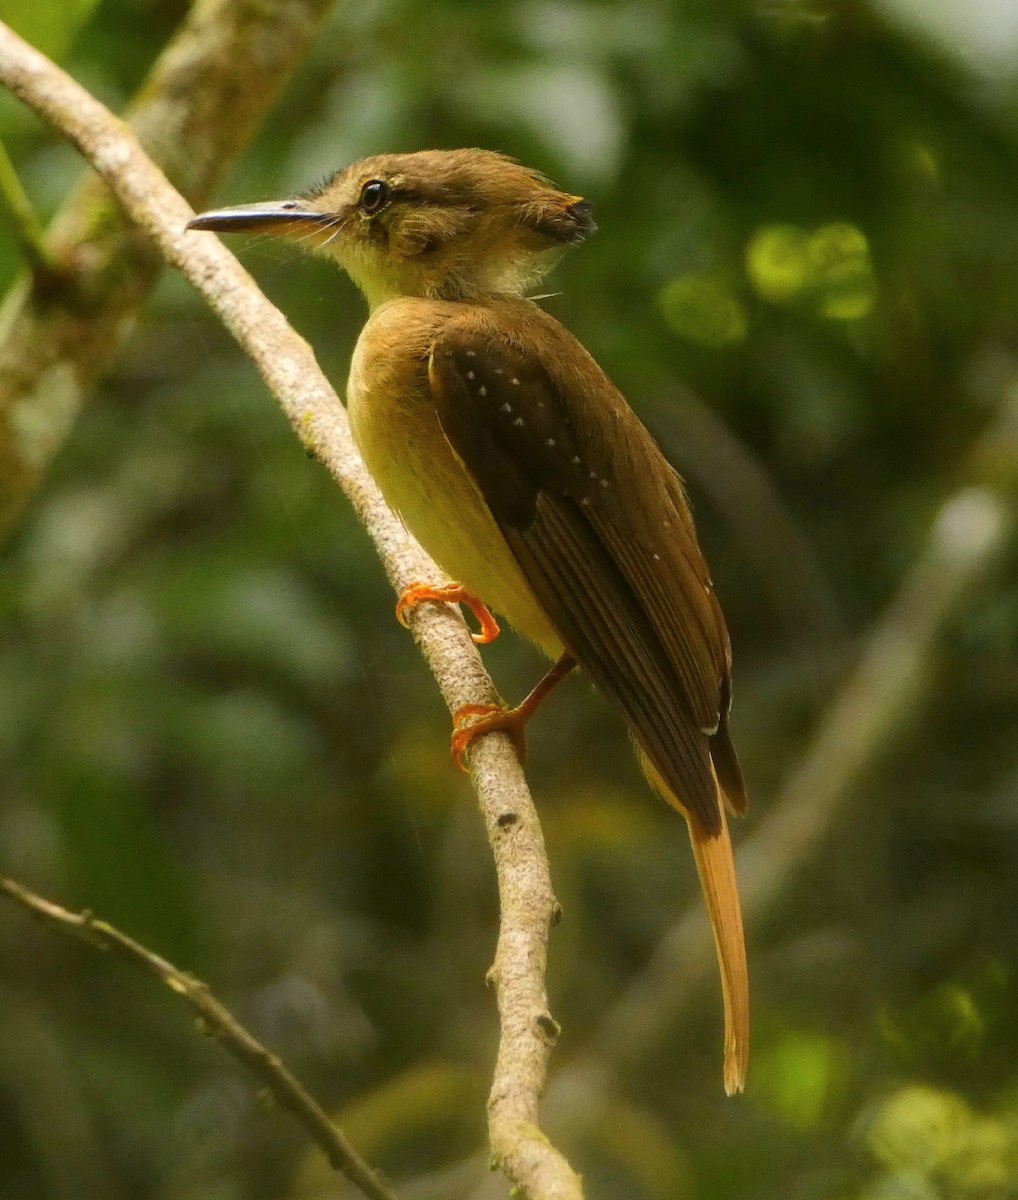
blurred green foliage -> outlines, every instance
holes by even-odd
[[[229,183],[223,203],[289,194],[364,152],[481,144],[513,153],[595,201],[601,232],[560,267],[547,305],[594,350],[686,474],[736,649],[735,726],[760,822],[855,650],[917,552],[938,503],[960,483],[965,452],[1018,382],[1018,77],[957,56],[920,27],[860,2],[370,0],[340,6],[302,72]],[[0,566],[0,868],[57,899],[95,911],[202,976],[312,1086],[395,1181],[450,1169],[439,1194],[468,1196],[486,1178],[483,1101],[495,1043],[495,1008],[484,984],[497,922],[492,867],[468,786],[448,762],[448,720],[404,631],[368,542],[323,471],[306,458],[254,373],[179,278],[168,274],[141,318],[131,347],[80,423]],[[1018,1195],[1018,918],[1013,901],[1018,825],[1018,576],[1014,551],[947,630],[913,722],[856,791],[849,814],[750,938],[756,1051],[746,1098],[727,1102],[720,1090],[720,1013],[713,986],[611,1092],[608,1121],[565,1148],[595,1197],[1007,1200]],[[248,1080],[149,982],[4,910],[0,918],[0,1196],[200,1200],[344,1194],[282,1116],[261,1111]],[[572,1058],[697,889],[682,822],[645,793],[618,722],[580,682],[559,692],[532,729],[532,775],[566,920],[552,934],[550,1000],[564,1031],[555,1062]],[[52,51],[108,104],[122,105],[185,10],[180,0],[106,0],[98,6],[3,0],[0,13]],[[257,241],[242,255],[341,384],[363,309],[333,268]],[[8,98],[0,97],[0,133],[39,209],[50,215],[81,171],[72,153]],[[752,504],[724,504],[745,481],[719,430],[750,453],[788,517],[780,535]],[[485,654],[507,696],[521,695],[539,670],[534,654],[505,637]],[[0,284],[11,286],[22,268],[10,230],[0,226]]]
[[[92,15],[97,6],[97,0],[35,0],[30,5],[18,0],[0,0],[0,19],[52,59],[60,59],[66,54],[77,33]]]

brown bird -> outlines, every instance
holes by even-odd
[[[725,1011],[724,1084],[729,1094],[744,1089],[749,1047],[748,981],[742,921],[726,814],[746,812],[746,788],[730,736],[731,654],[727,630],[697,539],[682,481],[615,386],[578,341],[525,294],[569,247],[595,231],[591,204],[552,185],[543,175],[491,151],[472,149],[374,156],[355,163],[302,197],[205,213],[189,223],[192,229],[273,232],[299,239],[344,268],[365,295],[371,312],[353,353],[347,393],[353,436],[388,503],[457,586],[415,586],[401,597],[398,613],[423,600],[463,600],[485,619],[488,605],[557,662],[518,709],[458,712],[453,746],[458,758],[472,738],[493,728],[508,728],[522,747],[522,725],[554,684],[577,664],[625,716],[648,781],[686,818],[717,947]],[[476,638],[486,642],[498,631],[492,620]]]

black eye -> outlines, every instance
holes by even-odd
[[[372,215],[376,213],[385,205],[389,198],[389,188],[383,180],[370,180],[362,186],[359,205],[362,212],[367,215]]]

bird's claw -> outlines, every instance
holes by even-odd
[[[525,727],[530,714],[521,706],[510,708],[500,705],[486,705],[468,704],[459,708],[454,715],[454,727],[451,742],[452,755],[457,766],[464,771],[469,770],[462,759],[474,739],[484,734],[496,731],[507,732],[512,739],[521,764],[525,762],[527,753]]]
[[[464,604],[475,616],[481,629],[470,636],[476,644],[488,644],[494,641],[499,633],[499,626],[487,606],[457,583],[452,582],[438,585],[432,585],[416,582],[411,584],[402,591],[395,606],[396,617],[404,627],[408,627],[409,612],[418,604],[426,601]]]

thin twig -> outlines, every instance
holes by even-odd
[[[275,1054],[258,1041],[211,992],[205,983],[184,972],[105,921],[97,919],[89,912],[74,913],[40,896],[11,879],[0,877],[0,890],[45,923],[148,972],[181,996],[200,1018],[204,1032],[214,1037],[268,1089],[278,1104],[293,1115],[323,1151],[331,1166],[361,1190],[369,1200],[396,1200],[395,1195],[359,1155],[321,1107]]]
[[[0,142],[0,199],[10,218],[23,253],[33,271],[42,274],[56,274],[57,264],[49,250],[42,224],[30,200],[22,186],[16,170],[1,139]]]
[[[184,231],[192,211],[145,155],[131,133],[67,75],[0,24],[0,80],[68,137],[107,182],[131,218],[147,231],[166,258],[186,273],[251,357],[304,444],[324,464],[348,496],[377,547],[388,576],[398,592],[417,579],[437,579],[441,574],[386,506],[353,444],[344,408],[322,374],[309,347],[265,299],[245,271],[216,239]],[[538,1107],[556,1027],[548,1012],[544,977],[548,932],[557,911],[540,825],[511,741],[506,735],[490,735],[473,743],[469,759],[496,867],[500,898],[500,931],[492,976],[500,1014],[501,1038],[489,1104],[489,1134],[496,1165],[533,1200],[579,1200],[582,1194],[578,1177],[538,1128]],[[467,703],[489,703],[498,698],[461,618],[445,605],[421,605],[411,616],[412,629],[451,711]]]

